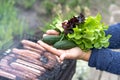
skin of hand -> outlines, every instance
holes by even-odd
[[[87,61],[89,60],[91,53],[91,51],[86,52],[82,51],[79,47],[71,48],[73,49],[63,50],[57,49],[45,43],[40,40],[39,42],[38,40],[38,44],[40,44],[40,46],[44,47],[46,49],[56,55],[59,56],[60,60],[63,61],[65,59],[81,59]],[[43,37],[47,35],[59,35],[59,32],[58,32],[54,30],[48,30],[47,29],[46,34],[43,35]]]
[[[37,42],[41,45],[39,46],[41,46],[45,48],[45,49],[58,56],[62,62],[64,59],[79,59],[83,60],[88,61],[90,56],[91,51],[85,52],[84,52],[78,47],[73,48],[71,49],[65,50],[57,49],[47,44],[40,40],[40,41]]]

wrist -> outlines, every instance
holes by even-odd
[[[86,61],[90,61],[89,60],[91,54],[91,50],[90,50],[86,52],[83,52],[79,59]]]

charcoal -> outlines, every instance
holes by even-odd
[[[42,55],[40,58],[40,61],[44,64],[48,63],[48,58],[46,58],[46,57]]]

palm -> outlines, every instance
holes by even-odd
[[[59,49],[57,50],[61,53],[60,57],[63,61],[64,58],[69,59],[77,59],[81,56],[82,52],[80,48],[76,47],[71,49],[65,50],[59,50]]]
[[[47,50],[56,55],[60,57],[61,60],[68,59],[79,59],[80,57],[83,53],[83,51],[78,47],[73,48],[66,50],[57,49],[41,41],[38,41],[38,42],[40,45],[41,46],[45,48]]]

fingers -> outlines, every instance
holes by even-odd
[[[54,30],[47,30],[45,34],[43,34],[43,38],[44,36],[53,35],[59,35],[59,32],[58,32]]]
[[[47,29],[46,34],[51,35],[59,35],[59,32],[58,32],[54,30],[48,30]]]
[[[23,40],[21,41],[23,45],[29,46],[39,50],[41,50],[45,51],[45,49],[38,44],[31,41],[25,40]]]
[[[38,44],[39,44],[47,50],[56,55],[59,56],[62,54],[60,51],[53,47],[47,44],[40,40],[39,42],[38,40]]]

